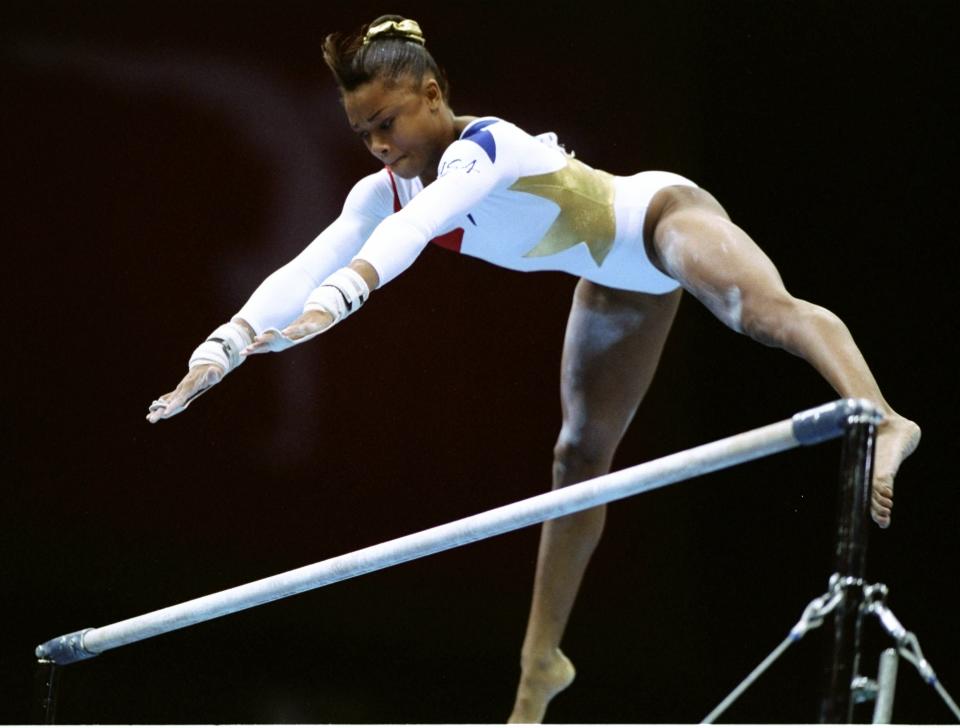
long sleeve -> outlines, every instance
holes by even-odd
[[[503,183],[504,172],[502,168],[496,168],[485,150],[474,141],[460,140],[448,147],[441,161],[438,178],[419,193],[401,210],[383,220],[376,228],[356,256],[372,265],[378,273],[381,286],[393,279],[413,263],[432,238],[447,231],[452,225],[453,220],[466,214],[478,203]]]
[[[322,232],[295,258],[274,272],[263,281],[236,315],[249,323],[258,334],[270,327],[281,329],[298,317],[309,294],[332,272],[348,264],[376,227],[392,210],[392,195],[386,171],[381,171],[360,180],[349,193],[340,216]]]

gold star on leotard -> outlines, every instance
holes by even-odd
[[[560,212],[539,243],[523,257],[537,257],[554,255],[581,243],[586,244],[593,259],[599,267],[611,250],[616,232],[614,205],[614,188],[612,176],[605,172],[593,169],[571,157],[563,168],[549,173],[520,178],[508,189],[533,194],[552,201],[560,207]]]

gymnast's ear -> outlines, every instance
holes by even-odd
[[[443,90],[437,80],[431,75],[426,75],[423,80],[421,87],[421,93],[427,102],[431,112],[436,112],[443,106],[445,102]]]

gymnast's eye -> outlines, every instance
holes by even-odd
[[[381,122],[379,128],[384,131],[389,130],[392,126],[394,121],[394,117],[390,117]]]

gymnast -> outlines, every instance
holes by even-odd
[[[560,270],[578,277],[565,335],[561,365],[562,425],[554,451],[553,488],[558,488],[607,473],[614,454],[652,379],[684,289],[731,329],[805,359],[842,397],[869,398],[886,414],[879,427],[871,503],[872,518],[883,528],[890,524],[894,476],[920,440],[920,428],[888,405],[846,326],[830,311],[789,294],[773,264],[711,194],[677,174],[653,171],[618,177],[590,167],[563,148],[552,133],[533,136],[504,119],[455,115],[448,103],[447,80],[426,48],[419,24],[399,16],[382,16],[355,34],[331,34],[324,39],[324,58],[336,80],[349,124],[379,163],[379,170],[359,180],[348,194],[340,216],[290,262],[266,278],[232,320],[218,327],[191,355],[187,374],[175,389],[152,403],[147,418],[152,424],[176,415],[252,354],[280,351],[311,339],[357,311],[375,290],[407,269],[430,242],[519,271]],[[574,667],[559,647],[586,565],[601,535],[607,509],[602,506],[543,524],[530,615],[521,654],[521,677],[510,722],[541,722],[549,701],[574,680]]]

